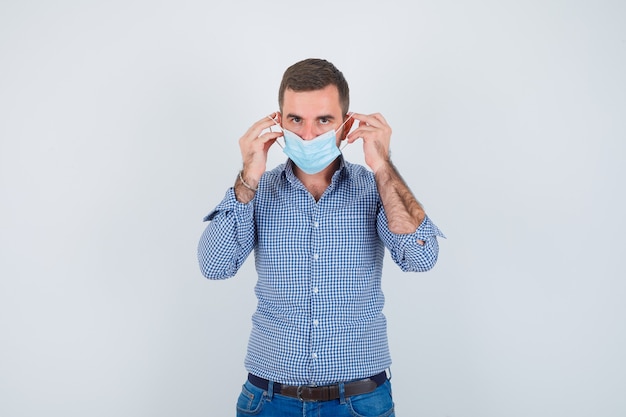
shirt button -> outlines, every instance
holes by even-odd
[[[313,293],[317,294],[319,291],[318,287],[313,287],[313,290],[312,288]]]
[[[317,359],[318,357],[319,356],[315,353],[312,353],[311,357],[313,358],[311,359]]]
[[[319,223],[317,221],[315,222],[314,223],[314,227],[317,227],[315,228],[319,227]]]
[[[319,256],[319,254],[314,254],[313,256],[314,260],[318,260]]]
[[[313,324],[314,326],[318,326],[319,324],[319,320],[315,319],[314,321],[313,319]]]

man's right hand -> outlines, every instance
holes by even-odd
[[[280,113],[275,112],[260,120],[250,127],[246,133],[239,140],[239,145],[242,155],[244,180],[253,187],[256,187],[261,177],[266,170],[267,158],[269,149],[274,143],[276,139],[283,136],[283,132],[275,132],[271,131],[261,134],[263,130],[265,130],[280,122]]]

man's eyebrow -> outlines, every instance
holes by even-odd
[[[336,118],[334,116],[329,114],[330,115],[321,115],[316,117],[316,120],[326,119],[333,120]],[[285,117],[290,118],[297,118],[302,119],[302,117],[296,114],[290,113]]]

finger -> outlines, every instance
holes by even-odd
[[[264,130],[270,128],[274,126],[280,126],[279,119],[280,118],[276,115],[279,113],[275,112],[258,121],[255,125],[262,130]]]
[[[353,118],[365,124],[377,127],[382,127],[388,125],[382,114],[376,113],[371,115],[367,115],[354,113]]]
[[[271,114],[266,117],[274,123],[267,128],[270,132],[282,132],[282,128],[281,124],[282,120],[280,112],[275,112]]]
[[[260,136],[263,131],[277,124],[274,119],[277,113],[275,112],[259,120],[250,127],[244,136],[248,140],[254,140]]]
[[[283,132],[268,132],[263,134],[258,137],[258,140],[264,143],[272,140],[276,140],[278,138],[283,136]]]
[[[379,128],[370,125],[366,125],[362,124],[358,128],[348,134],[347,138],[350,144],[351,143],[360,138],[367,139],[372,136],[376,134],[379,130]]]
[[[371,125],[378,122],[377,121],[373,116],[357,113],[353,113],[353,118],[359,121],[361,123],[358,125]]]
[[[388,124],[386,120],[381,113],[375,113],[371,115],[371,116],[380,122],[382,125],[387,126]]]

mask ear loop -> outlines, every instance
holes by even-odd
[[[274,122],[279,129],[283,130],[281,126],[272,118],[268,115],[267,118],[268,118]],[[278,137],[275,142],[276,143],[283,149],[286,148],[278,141]],[[269,128],[271,132],[273,130],[271,130],[273,126]]]
[[[348,122],[352,117],[354,113],[350,113],[349,117],[347,118],[337,130],[338,130]],[[348,143],[344,138],[344,142],[339,148],[339,150],[342,151],[348,144]],[[346,132],[349,133],[351,132]],[[346,135],[347,137],[347,134]]]

